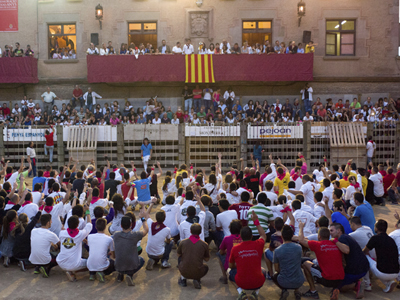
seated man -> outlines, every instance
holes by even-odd
[[[318,292],[315,287],[315,282],[327,287],[333,288],[330,300],[337,300],[340,292],[338,288],[341,284],[345,275],[342,260],[342,254],[338,248],[333,242],[329,240],[330,234],[329,229],[325,227],[321,227],[318,232],[318,241],[310,241],[305,238],[303,231],[305,224],[300,221],[299,224],[299,243],[303,246],[316,253],[315,254],[319,265],[314,264],[310,259],[305,259],[302,265],[303,270],[310,287],[309,291],[308,291],[301,296],[315,299],[319,299]]]
[[[72,282],[76,281],[75,271],[79,271],[86,270],[87,263],[87,259],[82,259],[82,243],[84,239],[88,236],[92,229],[92,224],[90,220],[90,215],[87,215],[87,223],[83,230],[79,230],[78,228],[80,221],[77,215],[72,215],[68,220],[68,229],[61,231],[59,237],[61,242],[60,251],[56,259],[58,264],[62,269],[66,271],[66,274],[69,280]]]
[[[177,250],[178,260],[179,264],[178,267],[181,275],[178,281],[179,286],[187,287],[186,279],[193,279],[193,284],[196,289],[201,289],[201,278],[205,276],[208,272],[208,266],[202,262],[207,261],[211,258],[210,257],[208,244],[200,239],[200,235],[202,230],[202,226],[197,223],[193,223],[190,228],[191,236],[188,238],[181,241]]]
[[[296,300],[302,298],[299,289],[304,284],[304,277],[301,266],[302,266],[302,249],[300,245],[292,242],[294,234],[292,227],[288,225],[284,225],[281,231],[281,235],[283,240],[283,244],[277,248],[274,252],[273,262],[275,265],[276,272],[273,277],[274,283],[282,290],[280,299],[284,300],[288,297],[289,293],[287,289],[295,289],[294,293]]]
[[[60,241],[56,234],[55,234],[49,230],[51,226],[52,222],[52,214],[43,214],[40,219],[41,227],[32,230],[31,237],[31,253],[29,257],[29,261],[36,266],[35,273],[40,272],[44,278],[48,278],[51,268],[57,265],[56,258],[50,252],[52,246],[55,251],[58,247]]]
[[[239,299],[246,299],[247,295],[244,290],[253,290],[250,300],[258,298],[259,289],[263,286],[266,276],[266,271],[261,267],[261,263],[263,256],[264,245],[267,237],[263,228],[260,224],[256,213],[252,210],[251,215],[252,223],[256,226],[260,238],[254,241],[252,231],[248,226],[241,228],[240,235],[243,241],[243,242],[237,245],[232,248],[229,263],[229,279],[235,286],[239,294]]]
[[[387,286],[382,291],[386,293],[392,292],[396,286],[396,281],[399,271],[398,249],[394,240],[386,234],[388,224],[385,220],[381,219],[376,222],[375,227],[376,235],[371,237],[368,243],[362,251],[367,255],[371,272]],[[375,248],[376,256],[376,260],[374,260],[367,254]]]

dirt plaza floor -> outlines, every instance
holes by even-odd
[[[170,258],[171,269],[162,269],[157,264],[152,271],[146,271],[144,266],[134,277],[135,287],[129,287],[124,282],[118,283],[116,279],[116,272],[106,277],[106,282],[102,284],[97,281],[89,281],[89,272],[77,273],[78,282],[69,282],[64,272],[58,267],[53,268],[49,278],[43,278],[39,275],[33,274],[33,268],[29,268],[25,273],[20,270],[15,262],[8,268],[3,268],[1,259],[0,272],[0,299],[77,299],[167,299],[193,300],[202,299],[237,299],[238,293],[232,284],[224,285],[218,281],[221,273],[216,254],[216,248],[213,242],[210,246],[211,259],[208,263],[209,272],[202,280],[202,290],[194,289],[192,282],[188,279],[188,287],[182,287],[178,285],[179,272],[177,268],[177,259],[176,250],[172,250]],[[365,299],[400,299],[400,288],[389,294],[383,293],[383,284],[374,277],[372,283],[372,292],[365,292]],[[393,215],[397,209],[400,213],[400,205],[395,206],[389,204],[385,207],[373,206],[376,219],[383,218],[389,222],[389,233],[394,230],[395,219]],[[272,282],[267,280],[260,291],[259,299],[279,299],[280,291]],[[330,289],[317,285],[317,289],[321,299],[329,299]],[[339,299],[355,299],[355,291],[350,291],[340,294]],[[141,255],[147,262],[148,258],[145,249],[147,237],[142,242],[143,251]],[[152,214],[153,220],[156,211],[160,210],[161,204],[153,209]],[[158,180],[159,191],[161,192],[163,177]],[[306,292],[309,284],[305,283],[300,291]],[[288,299],[295,299],[292,290]],[[136,209],[136,217],[139,211]],[[262,266],[266,268],[264,261]]]

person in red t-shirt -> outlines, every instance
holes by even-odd
[[[2,108],[1,109],[3,112],[3,114],[5,118],[11,114],[11,112],[9,108],[8,108],[6,103],[4,103]]]
[[[52,125],[50,128],[50,131],[48,130],[45,131],[45,136],[46,142],[44,147],[45,155],[48,155],[47,149],[49,152],[49,156],[50,154],[49,161],[52,162],[53,162],[53,158],[54,142],[53,135],[54,137],[54,131]]]
[[[80,107],[84,107],[83,91],[80,89],[78,85],[76,85],[74,90],[73,91],[73,95],[71,99],[71,103],[73,108],[75,108],[78,100],[80,101]]]
[[[319,299],[318,292],[315,287],[315,282],[327,287],[333,288],[330,300],[337,300],[340,292],[338,288],[343,280],[345,275],[342,260],[342,254],[341,252],[334,242],[329,240],[330,236],[330,232],[328,228],[324,227],[321,227],[318,232],[318,241],[310,241],[305,238],[303,231],[305,223],[299,221],[299,243],[314,252],[318,261],[318,265],[314,264],[310,259],[303,262],[302,267],[310,287],[309,291],[308,291],[301,296],[317,299]]]
[[[250,194],[247,192],[242,192],[241,197],[241,203],[237,203],[233,204],[229,207],[229,210],[235,210],[237,213],[239,221],[240,220],[241,220],[242,226],[247,226],[248,222],[247,215],[248,211],[253,205],[249,203],[248,202],[250,198]]]
[[[131,189],[132,184],[130,181],[129,183],[130,175],[128,172],[124,174],[124,176],[125,182],[121,185],[121,189],[123,196],[124,199],[126,199],[128,195],[130,189]],[[134,200],[135,198],[134,193],[135,189],[134,187],[130,197],[130,200]]]
[[[241,229],[240,234],[243,242],[237,245],[232,248],[229,260],[229,279],[235,286],[239,294],[239,299],[246,299],[246,293],[242,290],[253,290],[251,297],[258,298],[258,291],[264,284],[266,276],[266,271],[261,266],[261,262],[264,254],[263,253],[264,246],[266,239],[266,235],[264,230],[261,226],[257,216],[253,210],[252,215],[252,220],[256,226],[260,237],[257,241],[252,241],[253,236],[250,227],[246,226]]]
[[[395,174],[393,174],[393,169],[392,167],[388,167],[386,176],[383,177],[383,182],[385,194],[384,196],[387,196],[388,194],[388,190],[392,184],[395,178],[396,178]]]
[[[398,202],[396,198],[397,195],[397,197],[399,196],[400,188],[400,164],[398,164],[397,168],[397,172],[393,181],[389,188],[387,190],[389,197],[393,204],[397,204]],[[385,182],[385,179],[384,180]]]

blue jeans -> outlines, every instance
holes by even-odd
[[[33,158],[31,159],[32,163],[32,171],[27,175],[30,176],[33,174],[33,177],[36,177],[37,174],[36,169],[36,158]]]
[[[262,157],[258,157],[254,156],[254,159],[258,161],[259,163],[260,169],[261,167],[261,165]]]
[[[169,259],[169,258],[173,245],[173,243],[171,242],[169,243],[164,243],[164,247],[165,247],[164,253],[161,258],[159,256],[149,255],[148,253],[148,257],[156,261],[157,262],[161,259],[162,262],[170,260]]]
[[[211,108],[211,104],[212,100],[209,100],[203,99],[203,101],[202,105],[205,107],[204,112],[207,113],[209,107],[210,108]]]
[[[307,112],[308,111],[311,115],[312,110],[311,109],[311,101],[308,100],[308,99],[304,99],[306,100],[303,100],[304,104],[304,111],[305,109],[304,116],[306,111]]]
[[[188,98],[190,99],[186,99],[185,102],[184,100],[185,106],[184,110],[187,111],[189,112],[187,113],[190,113],[192,106],[192,98]]]
[[[195,112],[199,112],[201,107],[202,99],[200,98],[196,99],[192,99],[194,100],[194,105],[193,107]]]
[[[86,107],[88,109],[90,110],[88,111],[92,111],[93,105],[93,103],[89,103],[91,104],[87,104]]]
[[[367,167],[372,160],[372,157],[367,157]]]
[[[83,107],[84,105],[84,101],[83,97],[79,97],[78,99],[80,103],[80,107]],[[73,97],[71,100],[72,104],[72,107],[75,108],[77,103],[76,104],[77,100]]]
[[[303,119],[303,113],[301,109],[300,109],[297,111],[292,112],[294,113],[294,118],[297,114],[298,115],[300,120],[302,121]]]
[[[53,146],[49,146],[45,145],[44,147],[45,153],[46,156],[47,154],[47,150],[49,150],[49,156],[50,154],[49,161],[52,162],[53,162],[53,156],[54,144]]]
[[[390,199],[392,202],[393,203],[397,203],[395,192],[391,187],[389,190],[388,188],[388,195]],[[398,192],[400,192],[400,187],[396,187]]]

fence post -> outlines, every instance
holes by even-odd
[[[57,156],[58,168],[65,165],[65,153],[63,137],[63,126],[59,125],[56,126],[57,145]]]
[[[178,160],[179,166],[176,167],[178,167],[186,162],[186,144],[185,129],[185,125],[183,124],[179,124],[178,127]]]
[[[396,167],[400,160],[400,122],[396,122],[396,132],[395,149],[395,160],[393,165]]]
[[[124,125],[122,124],[118,124],[117,127],[117,159],[118,165],[126,163],[124,161]]]
[[[4,124],[2,124],[4,123],[0,124],[0,157],[5,157],[5,153],[4,136]]]
[[[240,126],[240,157],[239,159],[243,158],[243,159],[247,165],[247,151],[248,153],[247,144],[247,138],[248,140],[247,131],[247,124],[245,123],[241,123]],[[238,163],[238,168],[240,168],[240,160]]]
[[[306,160],[307,164],[307,169],[310,170],[311,154],[311,122],[303,122],[303,154]]]
[[[374,123],[372,122],[368,122],[367,125],[367,134],[366,132],[367,140],[369,136],[373,136]]]

